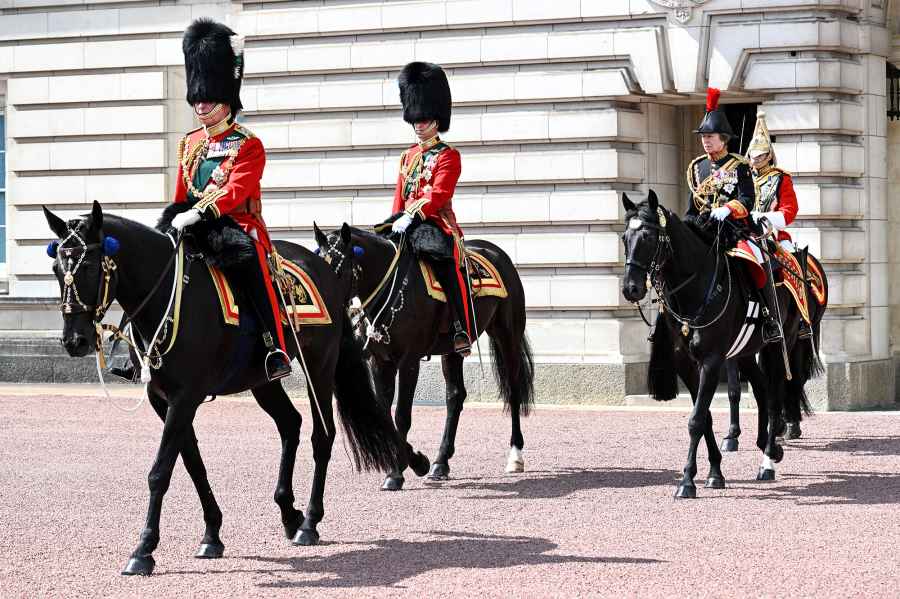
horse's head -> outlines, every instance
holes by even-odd
[[[666,226],[664,210],[660,208],[655,192],[650,190],[647,200],[636,205],[623,193],[622,202],[626,212],[625,216],[626,228],[622,238],[625,251],[625,267],[622,288],[623,295],[628,301],[635,302],[643,299],[647,291],[647,281],[652,269],[659,258],[662,242],[666,235]]]
[[[91,214],[66,222],[44,207],[44,213],[49,226],[58,238],[47,246],[47,254],[54,259],[53,270],[60,286],[61,298],[60,308],[64,322],[62,342],[69,355],[77,357],[85,356],[97,345],[97,326],[114,298],[116,279],[116,266],[111,257],[118,251],[118,241],[112,237],[103,237],[103,211],[95,200]]]
[[[318,246],[316,253],[331,267],[342,283],[351,284],[354,266],[354,258],[360,251],[351,244],[352,233],[349,225],[345,222],[340,229],[326,234],[314,222],[314,235]]]

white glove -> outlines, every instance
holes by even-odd
[[[720,207],[716,208],[711,211],[711,218],[717,221],[723,221],[727,218],[732,215],[730,207],[725,206]]]
[[[751,215],[754,221],[758,224],[761,219],[766,219],[771,226],[777,231],[783,230],[786,226],[785,218],[783,213],[778,211],[772,212],[752,212]]]
[[[195,209],[191,209],[179,214],[174,217],[171,222],[171,226],[180,232],[186,227],[196,223],[201,219],[201,213]]]
[[[408,214],[404,214],[392,223],[392,233],[404,233],[409,226],[412,222],[413,218]]]

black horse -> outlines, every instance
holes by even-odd
[[[759,307],[744,280],[737,259],[726,257],[720,230],[712,246],[674,214],[660,205],[652,189],[647,200],[636,206],[623,194],[627,226],[623,238],[626,260],[622,293],[628,301],[639,302],[647,292],[647,279],[655,286],[663,304],[653,335],[647,385],[652,396],[660,400],[673,399],[677,393],[676,374],[690,391],[694,404],[689,420],[690,446],[683,478],[676,491],[676,498],[695,498],[696,455],[700,438],[705,437],[710,463],[710,471],[706,487],[723,489],[725,482],[721,469],[721,453],[715,441],[709,407],[719,380],[720,370],[727,358],[734,358],[749,381],[760,408],[757,446],[765,453],[757,479],[768,480],[774,479],[774,464],[783,459],[783,450],[776,440],[776,426],[768,426],[780,417],[785,395],[787,374],[780,345],[763,344],[757,318]],[[798,341],[800,314],[787,289],[781,285],[778,292],[793,384],[801,388],[815,372],[816,358],[808,342]],[[816,322],[822,318],[817,312],[812,319]],[[810,309],[823,311],[812,302]],[[759,367],[754,357],[758,352],[760,356]]]
[[[294,508],[292,480],[302,418],[278,381],[268,382],[264,369],[261,346],[253,347],[260,336],[241,327],[225,327],[214,286],[204,264],[195,265],[183,292],[177,340],[153,372],[147,390],[150,403],[164,423],[160,448],[148,477],[150,497],[146,523],[123,574],[151,574],[155,564],[152,554],[159,542],[161,505],[179,452],[198,493],[206,526],[197,557],[219,558],[225,549],[219,534],[223,518],[209,484],[192,423],[198,408],[207,396],[250,390],[261,408],[275,421],[281,440],[281,460],[274,497],[286,536],[299,546],[318,543],[317,525],[324,516],[323,492],[335,434],[331,397],[333,392],[358,466],[381,470],[395,466],[401,449],[393,425],[377,404],[361,349],[352,336],[337,277],[319,257],[297,245],[277,242],[279,253],[302,267],[317,284],[334,323],[304,328],[300,340],[308,367],[307,386],[315,391],[312,440],[315,469],[306,515]],[[146,346],[165,314],[172,285],[173,239],[161,232],[115,215],[105,215],[95,201],[90,216],[66,222],[44,208],[47,223],[59,239],[53,268],[62,289],[64,326],[62,341],[70,356],[84,356],[98,348],[97,325],[110,301],[117,300]],[[299,354],[289,329],[285,331],[290,356]],[[112,239],[118,240],[119,251],[113,256],[104,255]]]
[[[430,481],[446,480],[450,474],[449,459],[454,455],[456,433],[466,394],[463,373],[463,358],[454,352],[447,334],[448,312],[447,305],[427,295],[422,272],[413,254],[402,240],[400,246],[387,238],[351,227],[351,244],[344,239],[343,229],[326,235],[316,227],[315,234],[320,253],[344,282],[348,295],[372,299],[363,307],[365,316],[361,321],[366,336],[377,394],[388,413],[395,394],[395,379],[399,377],[395,423],[401,438],[405,441],[411,426],[412,405],[422,357],[441,355],[446,388],[447,415],[443,437],[437,457],[430,469],[427,457],[406,444],[407,452],[399,467],[390,470],[382,486],[383,490],[401,490],[404,483],[403,471],[409,465],[418,476],[428,475]],[[523,445],[520,417],[529,413],[533,400],[533,359],[525,331],[526,319],[524,291],[518,274],[509,256],[494,244],[481,240],[466,241],[466,246],[487,258],[499,272],[508,292],[505,298],[490,296],[474,298],[476,333],[488,332],[495,380],[512,420],[512,430],[507,472],[520,472],[524,470]]]
[[[783,412],[775,424],[777,436],[783,436],[785,440],[793,440],[802,437],[802,429],[800,423],[804,416],[812,412],[805,391],[802,387],[792,394],[793,381],[787,382],[788,392],[785,398]],[[740,403],[742,392],[739,366],[736,360],[727,360],[725,366],[727,377],[727,384],[730,413],[730,422],[728,432],[722,441],[721,450],[727,452],[737,451],[739,447],[739,438],[741,434],[740,421]],[[819,322],[813,323],[815,328],[819,326]],[[821,316],[825,311],[818,311]]]

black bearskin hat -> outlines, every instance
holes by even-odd
[[[702,134],[711,134],[713,133],[724,134],[730,137],[735,137],[729,122],[723,110],[719,109],[719,102],[720,90],[715,88],[708,88],[707,94],[706,113],[699,127],[693,133]]]
[[[412,124],[423,121],[434,120],[438,121],[438,132],[445,132],[449,129],[451,117],[451,94],[449,84],[445,73],[439,65],[423,62],[411,62],[403,68],[398,78],[400,97],[403,108],[403,117],[406,122]]]
[[[235,117],[242,108],[239,93],[244,70],[243,59],[243,39],[228,27],[207,18],[198,18],[185,31],[182,44],[185,61],[187,92],[186,101],[192,105],[202,101],[229,104]]]

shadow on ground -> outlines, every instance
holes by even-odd
[[[478,569],[490,569],[543,564],[587,563],[654,564],[660,560],[640,558],[572,556],[547,553],[559,547],[548,539],[530,537],[483,535],[471,533],[438,531],[427,534],[441,536],[441,539],[420,541],[390,540],[376,541],[373,547],[328,556],[283,558],[250,557],[246,558],[290,567],[292,571],[284,572],[285,579],[260,585],[273,588],[334,587],[346,588],[395,586],[410,578],[451,568]],[[313,580],[299,580],[287,578],[291,573],[314,574],[323,577]]]
[[[799,446],[812,450],[841,452],[853,455],[876,456],[900,456],[900,437],[896,436],[860,436],[862,437],[825,439],[819,438]]]
[[[837,471],[823,473],[819,475],[788,475],[782,481],[789,481],[808,478],[820,479],[801,486],[794,484],[769,487],[771,492],[752,496],[755,500],[789,500],[801,505],[883,505],[900,503],[900,474],[881,472],[849,472]]]
[[[673,484],[678,478],[673,470],[612,468],[563,468],[558,470],[548,471],[529,471],[522,475],[509,476],[456,482],[452,480],[444,484],[460,490],[487,491],[492,493],[467,495],[465,499],[495,499],[499,498],[544,499],[561,498],[583,490],[650,487]],[[438,488],[442,485],[430,485],[426,488]]]
[[[258,585],[264,588],[348,588],[397,586],[407,579],[447,569],[491,569],[546,564],[592,563],[599,564],[647,564],[664,563],[660,560],[645,558],[573,556],[548,553],[557,549],[558,545],[547,539],[534,537],[485,535],[465,532],[432,531],[425,534],[442,538],[419,541],[388,539],[367,543],[368,547],[325,556],[288,557],[242,556],[244,560],[261,562],[269,566],[249,569],[170,571],[159,575],[213,574],[242,572],[269,576],[274,580]]]

